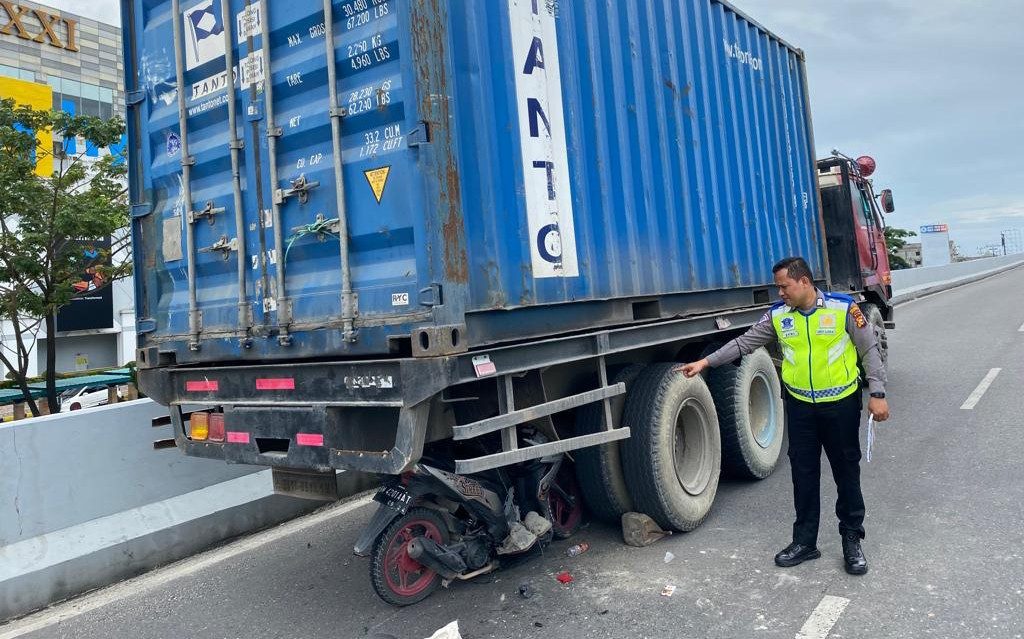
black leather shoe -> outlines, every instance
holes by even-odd
[[[867,562],[861,546],[861,541],[858,535],[853,533],[843,535],[842,543],[844,558],[844,564],[846,572],[852,575],[864,575],[868,570]]]
[[[820,551],[814,546],[809,546],[793,542],[781,551],[775,557],[775,564],[781,567],[793,567],[805,561],[821,557]]]

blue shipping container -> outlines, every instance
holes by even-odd
[[[449,352],[484,344],[763,302],[773,261],[789,254],[804,254],[820,277],[824,268],[803,54],[722,1],[454,0],[122,0],[140,346],[176,363]]]

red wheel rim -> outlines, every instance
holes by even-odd
[[[582,517],[582,497],[576,481],[570,475],[560,475],[556,480],[556,484],[566,493],[572,497],[574,504],[567,501],[559,491],[553,486],[549,489],[548,500],[554,530],[562,534],[571,533],[579,523]]]
[[[440,531],[434,523],[424,519],[416,519],[409,522],[391,538],[386,550],[384,565],[385,578],[388,588],[398,595],[405,597],[415,596],[430,587],[437,573],[408,556],[408,544],[414,537],[426,537],[439,544],[443,543]]]

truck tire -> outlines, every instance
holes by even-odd
[[[727,476],[746,479],[764,479],[774,471],[781,453],[784,430],[784,418],[781,383],[773,361],[765,349],[761,348],[741,359],[738,365],[728,364],[710,371],[708,383],[717,409],[722,445],[722,469]]]
[[[721,470],[721,442],[717,416],[711,393],[702,377],[687,378],[674,370],[677,364],[663,363],[650,366],[638,376],[626,400],[622,425],[632,428],[631,437],[623,442],[623,459],[627,484],[637,510],[650,516],[663,528],[689,532],[700,525],[708,514],[716,494]]]
[[[878,306],[872,303],[863,303],[860,307],[868,324],[873,327],[881,356],[883,365],[887,366],[888,354],[888,348],[887,335],[882,314]]]
[[[620,440],[605,444],[584,448],[574,452],[576,471],[580,485],[585,487],[584,499],[593,516],[612,523],[620,521],[622,515],[633,510],[633,504],[623,471]],[[577,411],[576,424],[576,433],[582,435],[600,432],[604,429],[602,402],[584,405]],[[613,383],[625,383],[628,393],[637,377],[646,366],[636,363],[620,371],[613,379]],[[621,395],[610,399],[613,424],[620,424],[627,395]]]

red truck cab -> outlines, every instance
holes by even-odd
[[[892,304],[891,274],[884,231],[885,225],[883,213],[892,213],[894,209],[892,192],[888,188],[876,195],[870,178],[876,167],[874,160],[867,155],[854,159],[833,150],[833,156],[817,162],[818,183],[821,199],[831,283],[834,291],[862,298],[866,316],[871,316],[870,307],[878,309],[880,329],[894,327]]]

